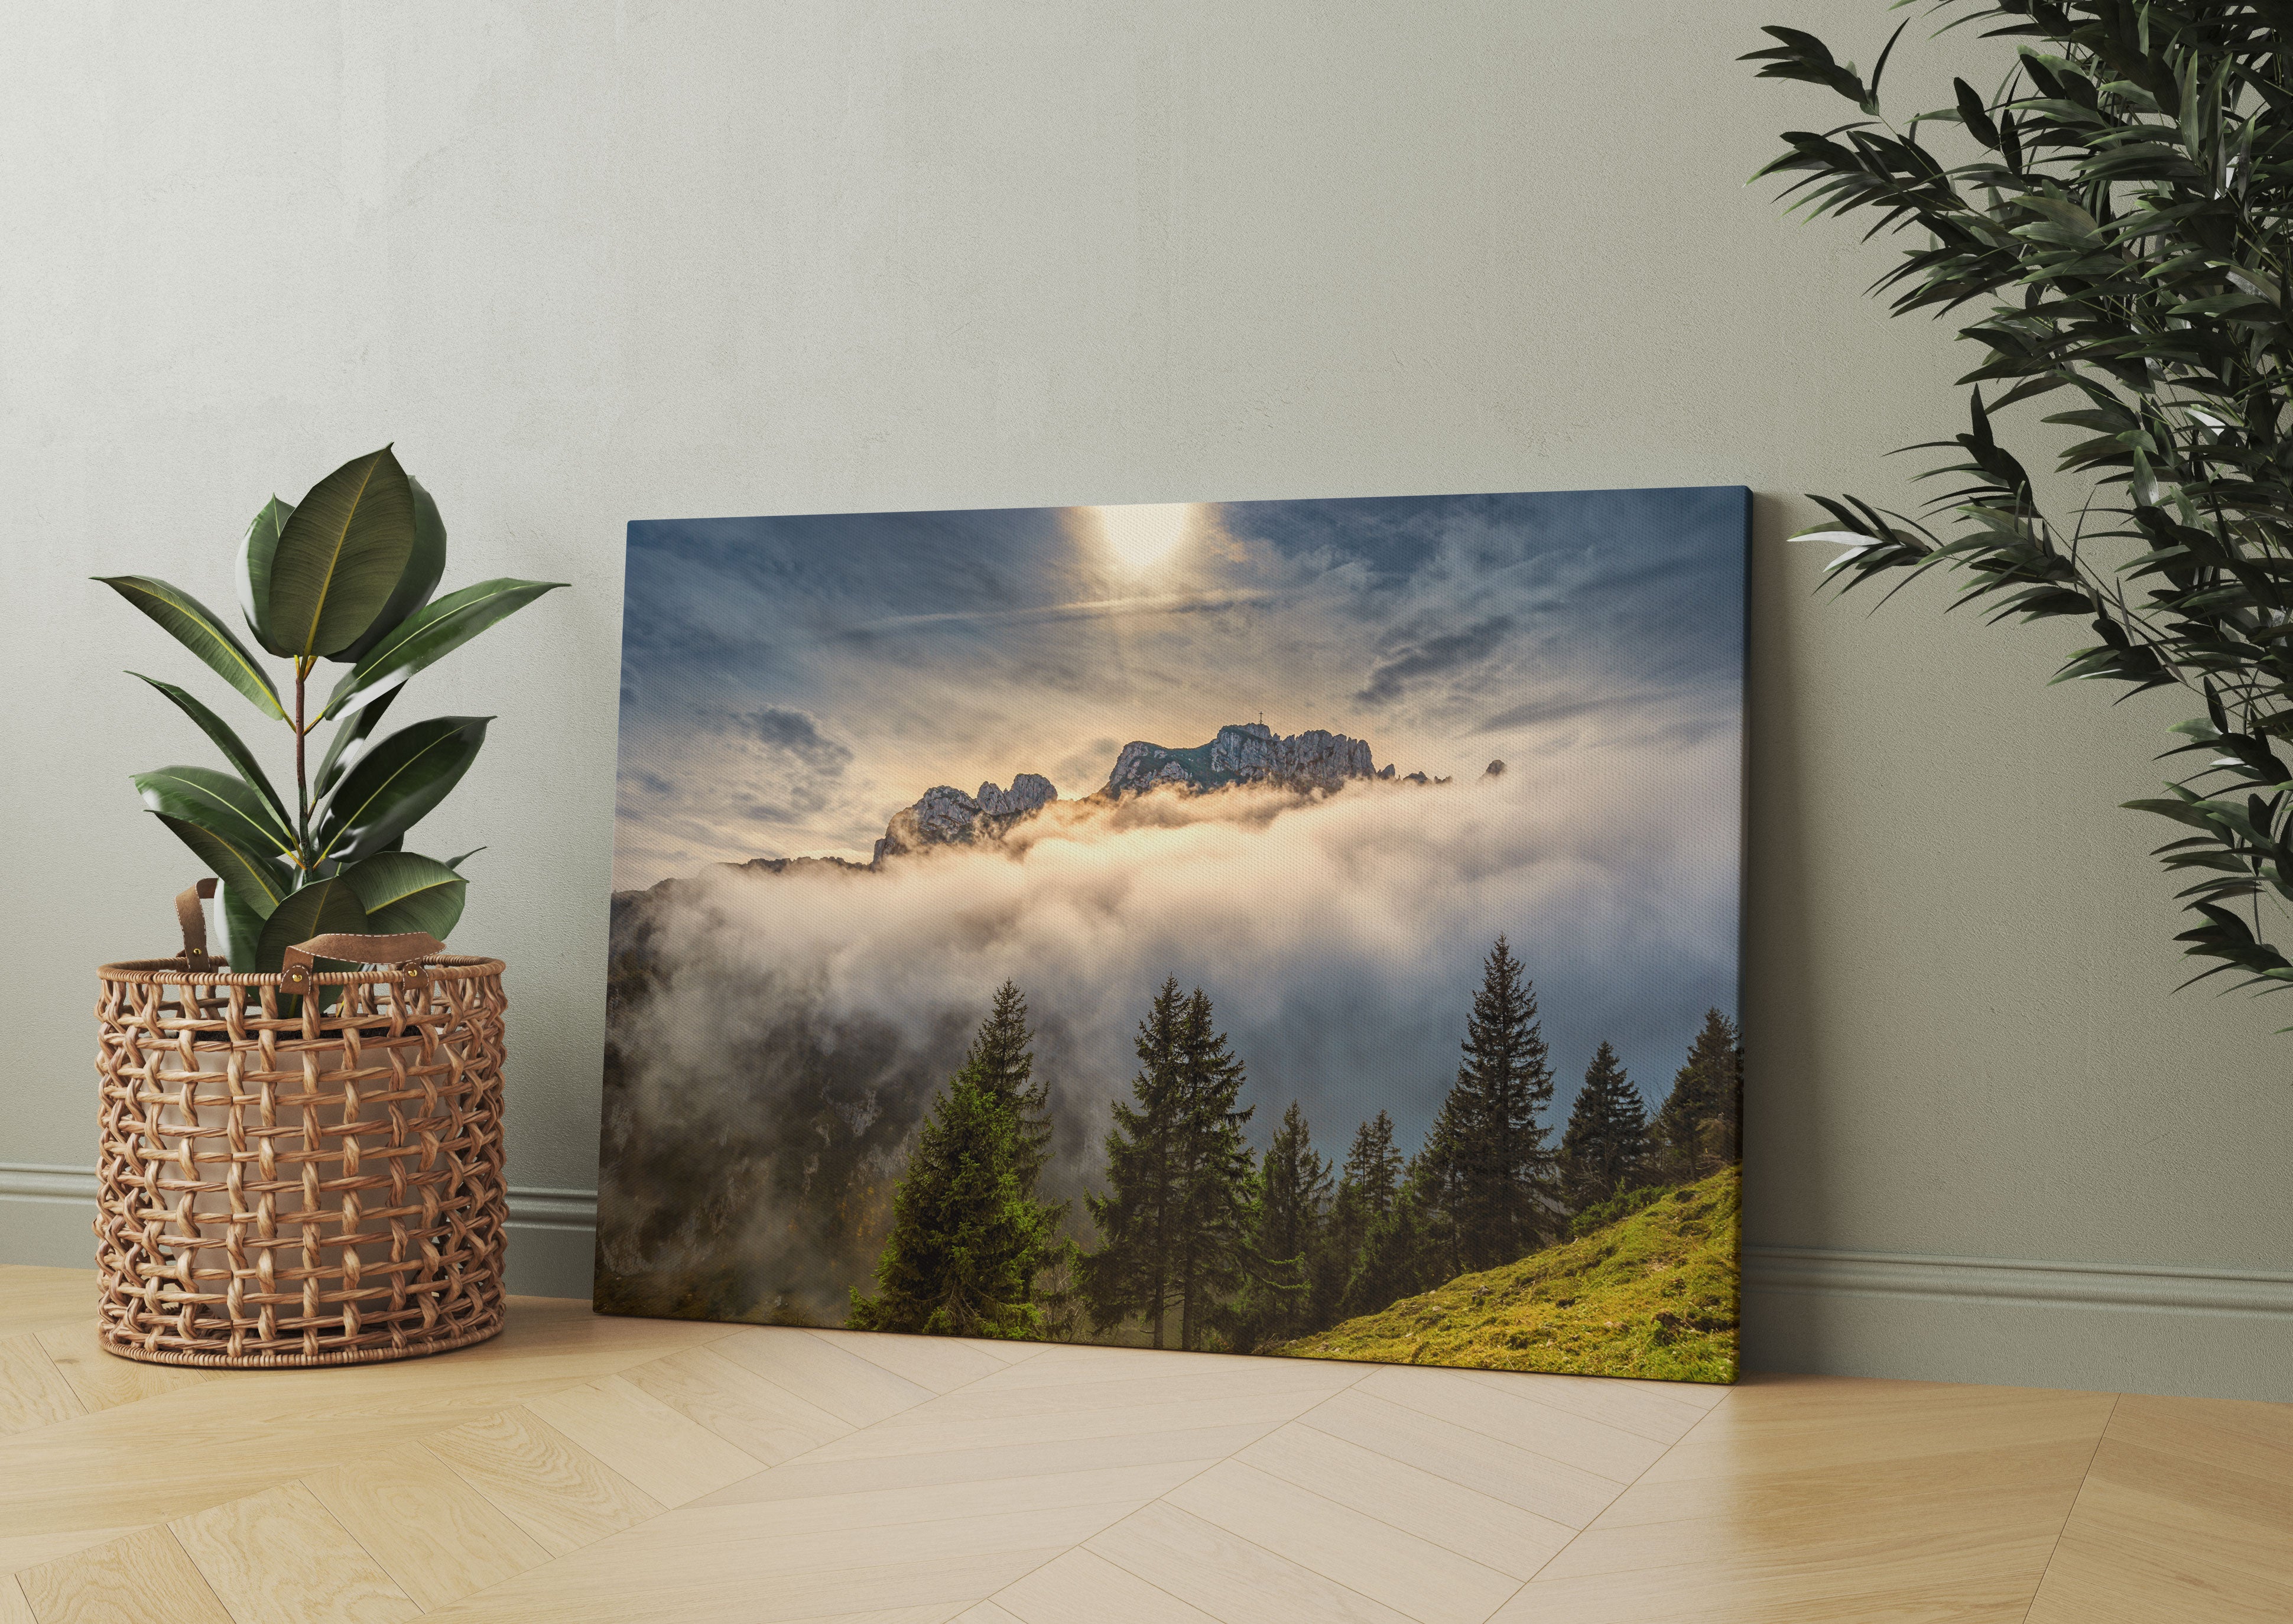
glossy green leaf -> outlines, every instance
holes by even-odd
[[[374,729],[402,688],[394,688],[344,719],[336,728],[312,781],[311,792],[315,800],[324,800],[342,773],[365,753]]]
[[[437,805],[459,780],[479,751],[490,718],[457,717],[430,719],[401,730],[373,746],[344,775],[323,808],[314,836],[320,855],[347,864],[380,850]]]
[[[388,447],[345,464],[314,485],[284,524],[271,562],[265,623],[277,645],[304,659],[336,654],[369,630],[397,588],[415,547],[416,521],[410,483]]]
[[[238,888],[243,906],[264,918],[293,887],[288,868],[263,851],[245,849],[227,838],[190,821],[159,813],[156,815],[227,888]]]
[[[254,656],[212,612],[186,592],[154,578],[140,576],[96,577],[150,616],[271,717],[284,720],[287,715],[274,686]]]
[[[408,483],[412,498],[415,525],[413,548],[394,589],[368,630],[331,659],[347,662],[360,662],[376,645],[430,601],[442,575],[447,554],[447,533],[436,504],[418,481],[409,475]]]
[[[272,974],[280,970],[286,949],[322,935],[335,933],[365,934],[369,929],[369,918],[352,886],[340,877],[316,881],[285,897],[265,919],[257,948],[257,970]],[[316,966],[322,970],[343,968],[342,962],[320,959]]]
[[[320,714],[321,719],[350,711],[394,690],[411,676],[548,591],[567,583],[531,581],[503,578],[462,589],[428,605],[385,636],[339,681]]]
[[[274,654],[285,655],[293,652],[274,643],[267,627],[269,589],[271,567],[281,530],[295,510],[292,506],[283,503],[274,495],[249,524],[239,547],[236,571],[239,598],[245,621],[261,646]]]
[[[261,796],[282,830],[291,826],[291,818],[285,804],[248,749],[231,728],[194,696],[178,686],[132,671],[177,705],[218,747],[239,773],[241,778]]]
[[[226,882],[220,887],[218,915],[221,929],[223,954],[235,972],[252,973],[256,970],[262,930],[271,904],[265,898],[259,912],[257,903],[249,900],[245,889]]]
[[[133,775],[133,781],[148,809],[203,826],[247,850],[281,857],[292,853],[293,836],[254,789],[232,774],[197,766],[174,766]]]
[[[461,915],[468,882],[448,865],[418,854],[385,850],[343,869],[341,878],[355,890],[369,917],[370,929],[377,933],[426,932],[443,942]]]
[[[458,871],[461,864],[487,848],[482,846],[469,850],[446,861],[446,867]]]

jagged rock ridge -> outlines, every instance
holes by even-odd
[[[1167,787],[1198,793],[1239,784],[1268,784],[1301,791],[1329,791],[1355,779],[1395,777],[1394,767],[1375,767],[1368,742],[1317,728],[1290,737],[1277,735],[1262,721],[1223,726],[1210,743],[1178,749],[1137,740],[1122,747],[1106,784],[1091,799],[1113,800]],[[990,782],[972,795],[949,785],[934,786],[914,803],[895,814],[874,849],[871,868],[892,857],[938,847],[977,844],[1000,839],[1014,825],[1058,798],[1047,777],[1022,772],[1007,791]],[[1444,782],[1412,773],[1407,779],[1414,783]]]
[[[918,801],[894,815],[883,837],[875,843],[873,862],[936,846],[967,844],[999,837],[1008,827],[1057,798],[1056,787],[1040,774],[1020,773],[1007,791],[992,782],[983,783],[976,795],[944,784],[928,789]]]
[[[1122,747],[1106,784],[1089,799],[1109,801],[1164,787],[1201,793],[1238,784],[1269,784],[1306,792],[1326,792],[1359,778],[1396,779],[1395,767],[1375,767],[1368,742],[1319,728],[1282,737],[1261,721],[1223,726],[1207,744],[1177,749],[1137,740]],[[760,875],[822,869],[865,873],[892,858],[936,848],[991,843],[1059,798],[1055,785],[1041,774],[1019,773],[1007,790],[990,781],[970,794],[948,784],[931,787],[915,802],[894,814],[866,865],[833,857],[778,857],[712,865],[724,871]],[[1449,780],[1412,772],[1400,781],[1435,785]],[[664,896],[687,882],[666,880],[651,889]],[[616,903],[636,900],[642,892],[616,893]],[[1502,772],[1502,763],[1492,763],[1488,776]]]
[[[1177,749],[1138,740],[1123,746],[1103,792],[1115,798],[1169,785],[1203,792],[1235,784],[1268,783],[1300,789],[1333,789],[1349,780],[1394,775],[1390,765],[1381,773],[1374,766],[1368,742],[1318,729],[1281,737],[1262,722],[1223,726],[1207,745]]]

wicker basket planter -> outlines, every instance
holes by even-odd
[[[280,975],[231,974],[213,967],[195,902],[187,911],[184,955],[105,965],[101,975],[100,1342],[112,1354],[159,1364],[239,1368],[319,1366],[382,1361],[442,1352],[494,1336],[503,1326],[504,1203],[501,1068],[506,1007],[499,960],[449,955],[429,937],[322,937],[291,951]],[[361,966],[328,974],[312,962],[316,954]]]

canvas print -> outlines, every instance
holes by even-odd
[[[629,526],[596,1298],[610,1313],[1707,1382],[1737,1373],[1739,1043],[1737,1012],[1746,490],[1727,487],[637,522]]]

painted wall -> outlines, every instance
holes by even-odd
[[[1743,482],[1757,501],[1748,989],[1751,1357],[1771,1368],[2293,1398],[2293,1054],[2270,1007],[2181,995],[2169,887],[2143,855],[2165,832],[2113,807],[2155,782],[2148,758],[2176,703],[2042,686],[2063,643],[1939,616],[1940,589],[1913,589],[1876,616],[1812,596],[1820,556],[1780,539],[1813,516],[1803,489],[1903,497],[1885,450],[1957,426],[1945,331],[1883,320],[1858,290],[1885,261],[1841,228],[1788,224],[1749,175],[1786,125],[1837,121],[1837,103],[1732,65],[1763,19],[1819,28],[1868,61],[1891,20],[1876,0],[1710,4],[1030,0],[650,6],[457,3],[447,6],[33,7],[16,17],[0,122],[0,419],[9,606],[0,1008],[14,1042],[0,1100],[0,1258],[86,1260],[93,965],[166,947],[188,860],[139,810],[125,775],[188,754],[187,727],[121,669],[182,677],[189,659],[86,576],[136,569],[226,600],[228,550],[258,503],[388,439],[444,507],[459,581],[506,572],[574,582],[421,682],[425,703],[499,713],[485,758],[431,826],[438,850],[488,842],[458,940],[512,964],[511,1163],[523,1288],[585,1291],[599,1052],[622,524],[635,516]],[[1890,69],[1906,93],[1989,74],[1983,46],[1957,35]]]

